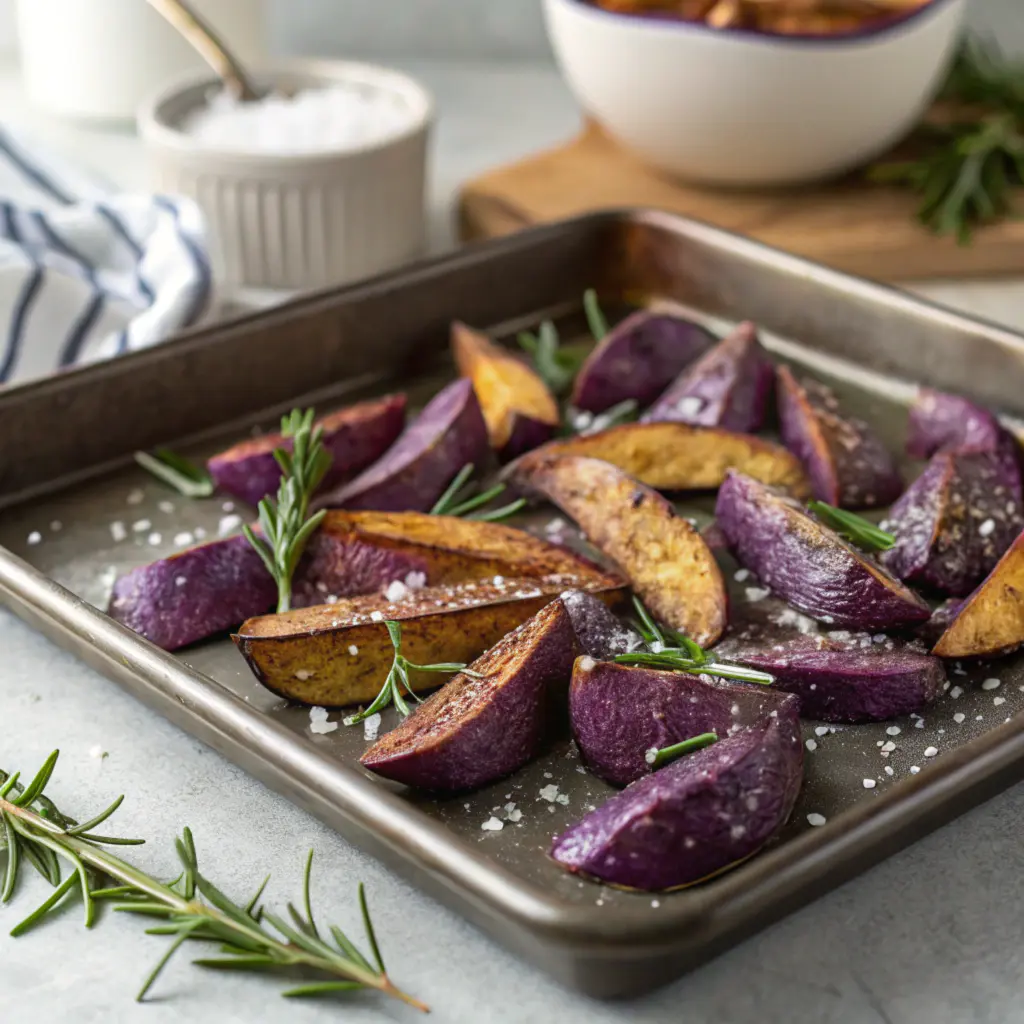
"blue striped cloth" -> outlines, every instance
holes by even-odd
[[[210,300],[212,284],[201,213],[192,201],[178,197],[122,194],[60,161],[6,129],[0,127],[0,386],[151,346],[200,320]]]

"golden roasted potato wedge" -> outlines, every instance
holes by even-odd
[[[686,520],[678,516],[670,502],[608,462],[576,455],[553,455],[531,461],[530,484],[534,491],[543,495],[576,521],[592,544],[617,564],[643,601],[658,619],[704,646],[719,640],[727,623],[726,587],[713,554],[698,532]]]
[[[492,448],[503,458],[512,458],[549,440],[560,423],[560,414],[557,402],[544,382],[526,363],[479,332],[460,322],[454,322],[451,329],[451,345],[456,364],[461,375],[471,380],[482,410]]]
[[[729,470],[734,469],[761,482],[784,488],[799,498],[808,494],[807,481],[799,461],[785,448],[759,438],[717,428],[699,427],[677,422],[623,424],[597,433],[550,443],[518,460],[510,467],[509,476],[518,484],[529,490],[532,468],[550,455],[586,456],[608,462],[651,487],[666,491],[706,490],[719,487]]]
[[[1008,653],[1024,644],[1024,533],[1022,533],[1005,553],[991,573],[962,605],[934,648],[932,653],[945,658],[963,658],[988,657]]]
[[[424,588],[399,601],[389,602],[383,595],[370,595],[248,620],[232,638],[259,680],[272,691],[298,702],[329,707],[371,702],[383,685],[393,661],[394,650],[384,620],[397,620],[402,626],[402,653],[413,663],[471,662],[567,589],[579,589],[594,593],[612,605],[624,597],[624,583],[619,577],[594,571],[589,574],[561,574],[530,578],[501,578]],[[410,672],[411,682],[416,690],[438,687],[446,679],[445,675]]]

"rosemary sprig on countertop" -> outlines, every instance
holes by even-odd
[[[645,757],[646,763],[656,770],[684,756],[714,744],[719,740],[716,732],[707,732],[676,744],[661,748],[651,748],[646,752]]]
[[[295,410],[282,418],[281,432],[284,437],[293,439],[293,449],[277,448],[273,453],[283,473],[275,501],[265,497],[258,504],[258,517],[262,535],[257,535],[249,524],[243,525],[243,533],[262,559],[278,588],[278,613],[290,610],[292,578],[306,544],[325,516],[325,509],[309,516],[309,504],[330,466],[331,457],[322,444],[322,427],[313,427],[314,410]]]
[[[150,453],[139,451],[135,452],[134,459],[140,466],[184,496],[191,498],[201,498],[211,496],[215,488],[214,480],[205,469],[168,449],[162,448]]]
[[[478,678],[478,674],[469,670],[464,663],[443,663],[420,665],[409,661],[401,652],[401,626],[397,621],[385,620],[385,625],[394,648],[394,659],[383,686],[375,699],[365,710],[344,719],[344,724],[352,727],[392,704],[403,717],[407,717],[411,710],[403,695],[403,690],[419,704],[420,699],[412,688],[409,676],[410,670],[432,673],[442,673],[451,674],[460,672]]]
[[[434,515],[460,516],[481,521],[496,522],[510,517],[526,505],[526,500],[521,498],[496,509],[476,511],[506,491],[506,484],[498,484],[478,493],[475,484],[469,483],[475,469],[471,462],[462,468],[429,512]]]
[[[866,550],[879,551],[887,551],[895,546],[896,536],[885,531],[861,516],[832,506],[824,502],[815,500],[808,503],[808,509],[829,527],[849,541]]]
[[[633,596],[633,602],[638,618],[637,628],[647,645],[647,651],[636,651],[614,656],[613,661],[617,663],[680,671],[699,675],[703,674],[725,679],[768,685],[774,683],[774,677],[768,673],[736,665],[718,663],[713,654],[705,650],[689,638],[673,630],[664,630],[657,625],[639,598]]]
[[[909,158],[884,160],[867,169],[870,180],[906,186],[920,197],[917,218],[937,235],[953,235],[962,245],[969,242],[974,228],[1001,220],[1013,213],[1014,191],[1024,185],[1024,64],[1007,61],[993,46],[968,36],[960,50],[940,98],[953,108],[949,117],[941,121],[928,121],[921,125],[908,142]]]
[[[81,892],[87,928],[94,922],[97,902],[112,901],[114,910],[156,918],[161,922],[145,932],[174,938],[136,996],[141,1002],[173,955],[187,940],[219,943],[221,956],[198,959],[192,962],[208,968],[250,971],[311,971],[318,978],[284,991],[286,997],[314,996],[360,989],[374,989],[425,1011],[427,1007],[395,986],[386,973],[367,907],[363,885],[359,885],[359,899],[372,962],[334,925],[322,932],[314,920],[310,897],[310,875],[313,855],[311,850],[305,866],[302,910],[288,904],[290,922],[265,910],[259,903],[269,877],[245,906],[236,904],[200,872],[192,834],[187,827],[175,845],[184,870],[173,882],[163,883],[106,850],[104,845],[141,842],[97,835],[92,830],[108,819],[122,802],[120,797],[107,809],[80,826],[59,812],[44,792],[57,763],[58,751],[54,751],[28,785],[20,785],[18,773],[0,772],[0,849],[7,851],[2,900],[6,903],[14,895],[22,863],[29,862],[56,888],[49,898],[10,932],[17,937],[38,924],[74,890]],[[62,880],[60,861],[67,862],[71,873]]]

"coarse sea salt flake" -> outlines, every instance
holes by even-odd
[[[384,618],[383,614],[380,611],[376,610],[370,613],[370,619],[375,622],[381,622]]]
[[[924,756],[928,757],[932,757],[936,756],[939,752],[937,747],[932,746],[928,746],[924,752]]]
[[[825,816],[818,813],[813,812],[806,815],[806,819],[811,826],[816,827],[823,826],[827,820]]]
[[[829,733],[829,726],[819,726],[815,728],[815,733],[819,738]]]
[[[886,731],[887,735],[892,736],[896,736],[900,734],[901,730],[899,726],[893,726],[887,727]]]
[[[173,539],[173,543],[177,546],[181,547],[189,545],[193,542],[193,534],[187,531],[183,531],[176,534]]]
[[[129,492],[126,498],[127,505],[139,505],[144,499],[144,492],[140,489],[134,489]]]
[[[813,739],[807,739],[805,742],[806,749],[813,752],[817,749],[818,743]]]
[[[220,518],[218,526],[218,533],[222,536],[229,534],[240,527],[242,522],[241,517],[236,514],[229,514]]]
[[[771,592],[769,588],[748,587],[745,591],[747,601],[751,603],[757,603],[763,600],[769,596]]]
[[[486,831],[499,831],[503,829],[504,823],[496,817],[492,815],[489,819],[481,824],[481,830]]]
[[[358,646],[354,644],[348,645],[348,653],[353,657],[357,656],[359,652]]]
[[[964,692],[961,686],[953,686],[949,692],[952,699],[958,699]]]
[[[994,532],[995,526],[994,519],[988,518],[979,526],[978,530],[979,536],[984,538],[989,536]]]
[[[743,568],[736,571],[733,578],[738,582],[745,582],[751,575],[749,570]]]
[[[127,536],[127,531],[124,523],[119,520],[112,521],[109,527],[112,539],[116,543],[122,542]]]
[[[547,785],[539,790],[539,798],[544,800],[550,803],[554,803],[558,798],[559,792],[558,786],[554,784]]]
[[[377,739],[382,719],[380,713],[375,713],[364,720],[363,724],[364,728],[364,739],[367,741],[373,741]]]
[[[910,770],[911,774],[915,774],[919,773],[920,769],[919,766],[913,765],[912,765],[909,770]]]
[[[176,586],[180,587],[186,585],[187,581],[187,577],[180,575],[176,576],[174,581]]]
[[[887,765],[884,768],[886,775],[891,776],[894,774],[894,770],[891,766]]]
[[[27,541],[28,545],[36,545],[40,543],[42,539],[42,534],[38,531],[33,531],[28,534]]]
[[[963,722],[966,718],[965,714],[961,712],[958,712],[953,715],[953,720],[959,724]]]
[[[998,678],[987,678],[982,682],[981,687],[983,690],[988,691],[996,689],[1001,685],[1001,680]]]
[[[1005,698],[1000,696],[994,698],[993,702],[995,706],[999,706],[1005,703]]]
[[[866,789],[871,789],[875,788],[876,784],[876,780],[871,778],[863,778],[863,787]]]
[[[132,524],[132,528],[134,532],[144,532],[150,529],[152,525],[150,519],[141,519]]]

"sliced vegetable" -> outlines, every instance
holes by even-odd
[[[249,619],[232,638],[259,680],[276,694],[304,703],[325,706],[342,706],[371,702],[377,695],[394,661],[394,648],[384,620],[399,622],[402,633],[402,653],[413,664],[428,665],[440,662],[469,663],[567,589],[586,589],[614,603],[622,599],[621,581],[613,576],[593,574],[497,579],[424,588],[393,602],[384,595],[368,595],[283,614]],[[444,677],[412,671],[409,675],[413,691],[439,686]]]
[[[389,779],[420,789],[447,792],[475,789],[515,771],[538,754],[548,734],[550,704],[558,689],[564,690],[572,670],[577,643],[570,618],[561,601],[554,600],[471,663],[471,673],[461,672],[362,755],[360,761],[366,768]]]
[[[765,723],[744,729],[632,783],[555,840],[551,856],[568,871],[592,877],[610,885],[645,891],[673,889],[693,884],[729,868],[755,853],[780,829],[790,815],[802,781],[803,746],[788,724],[770,716]]]
[[[480,466],[485,463],[489,448],[486,426],[471,381],[462,379],[445,387],[432,399],[391,448],[372,465],[353,480],[321,495],[317,503],[318,507],[400,511],[405,510],[428,511],[462,467],[470,463]]]
[[[585,361],[576,377],[570,404],[580,410],[598,413],[629,399],[634,399],[642,408],[654,401],[686,366],[713,346],[716,339],[700,325],[675,317],[642,311],[626,318],[601,339]]]
[[[643,422],[673,421],[724,429],[741,433],[755,433],[764,427],[774,386],[774,366],[759,341],[755,325],[747,321],[682,372],[642,418]]]
[[[910,410],[907,443],[907,453],[915,458],[926,459],[940,451],[964,448],[985,451],[996,451],[1008,440],[1014,444],[993,413],[963,397],[922,387]]]
[[[574,519],[592,544],[620,567],[639,596],[659,620],[705,647],[721,637],[727,618],[725,587],[718,565],[698,532],[661,496],[605,461],[569,455],[552,455],[542,459],[531,459],[529,484],[533,491],[547,498]]]
[[[588,768],[607,782],[625,786],[653,770],[646,756],[651,749],[660,749],[709,731],[721,738],[762,722],[774,711],[799,742],[799,700],[768,687],[758,687],[666,671],[599,662],[586,655],[576,660],[569,692],[570,719],[576,743]]]
[[[735,469],[763,482],[785,488],[799,496],[807,494],[807,481],[799,461],[783,447],[752,436],[715,428],[693,426],[681,423],[660,422],[623,425],[592,434],[552,442],[516,461],[506,472],[512,481],[528,490],[534,465],[552,455],[584,456],[609,462],[647,485],[663,491],[709,490],[719,487],[729,469]]]
[[[932,653],[945,658],[993,657],[1011,652],[1024,644],[1024,534],[1020,534],[981,585],[961,604],[952,621],[935,646]]]
[[[822,383],[806,378],[799,381],[787,367],[779,367],[777,372],[779,417],[784,444],[802,461],[815,497],[835,507],[856,509],[888,505],[902,493],[902,481],[892,457],[881,440],[865,422],[844,414],[834,393]]]
[[[407,397],[396,394],[346,407],[317,420],[315,426],[323,430],[323,445],[333,460],[321,486],[323,490],[335,487],[370,465],[390,447],[403,430]],[[219,489],[255,506],[262,498],[276,493],[281,477],[281,467],[273,455],[276,448],[292,449],[293,439],[276,432],[242,442],[211,458],[207,464],[208,471]]]
[[[1020,473],[1016,463],[999,451],[941,451],[888,514],[887,527],[896,537],[895,546],[881,557],[885,566],[902,580],[953,596],[966,596],[991,570],[1024,527]]]
[[[645,643],[640,634],[626,625],[614,614],[605,601],[584,591],[574,590],[561,594],[561,600],[569,615],[583,654],[599,659],[606,659],[642,648]]]
[[[461,374],[471,380],[486,422],[491,446],[504,459],[512,458],[543,443],[551,438],[560,423],[560,412],[556,400],[541,378],[520,359],[482,334],[456,321],[451,329],[451,344],[456,364]]]
[[[738,473],[729,473],[719,492],[716,507],[716,520],[738,560],[780,598],[806,614],[832,625],[870,631],[896,630],[926,621],[931,614],[927,604],[896,579],[806,512],[795,500]]]

